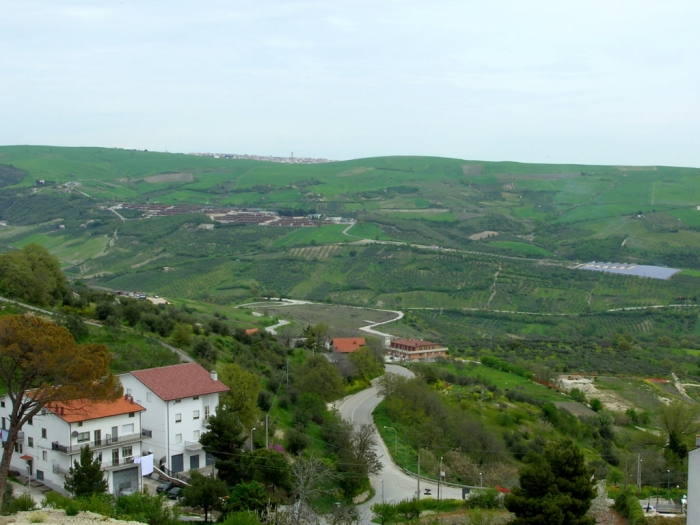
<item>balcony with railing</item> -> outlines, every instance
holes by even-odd
[[[75,445],[63,445],[56,441],[52,443],[52,450],[64,453],[65,454],[72,454],[79,453],[81,448],[88,445],[92,450],[108,447],[110,447],[132,443],[143,440],[146,437],[151,437],[149,436],[144,436],[144,432],[142,429],[142,432],[137,434],[136,433],[119,436],[114,438],[108,435],[103,439],[92,441],[87,441],[78,443]]]
[[[122,467],[132,465],[134,465],[134,456],[127,456],[129,457],[114,458],[110,461],[104,462],[102,463],[102,467],[104,470],[108,470]]]

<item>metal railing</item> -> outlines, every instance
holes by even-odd
[[[134,456],[127,456],[129,457],[124,457],[116,459],[113,458],[112,460],[102,463],[102,469],[110,469],[134,464]]]
[[[152,437],[150,436],[145,436],[143,429],[142,432],[137,434],[136,433],[124,435],[113,438],[109,435],[103,439],[95,441],[87,441],[78,443],[75,445],[63,445],[56,441],[51,444],[51,449],[66,454],[71,454],[79,452],[81,448],[87,445],[92,449],[97,449],[136,442],[144,439],[144,437]]]

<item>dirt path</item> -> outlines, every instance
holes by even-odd
[[[682,396],[688,399],[692,399],[690,397],[687,393],[684,386],[680,381],[676,374],[672,372],[672,376],[674,384],[676,388]]]
[[[496,296],[497,290],[496,291],[497,280],[502,268],[501,264],[499,262],[499,266],[497,271],[495,272],[494,277],[493,283],[491,287],[492,292],[487,302],[486,307],[487,309],[490,308],[491,303],[495,296]]]

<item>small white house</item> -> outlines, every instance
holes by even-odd
[[[213,463],[213,459],[206,456],[199,441],[201,434],[205,431],[208,418],[215,413],[219,403],[219,395],[230,390],[227,386],[217,379],[216,371],[210,373],[197,363],[186,363],[171,366],[135,371],[119,376],[125,392],[146,408],[148,414],[145,424],[149,437],[145,442],[149,449],[153,451],[155,466],[172,473],[176,473],[200,468]]]
[[[79,461],[81,447],[88,445],[101,463],[108,485],[108,491],[116,496],[127,490],[139,491],[139,468],[133,458],[143,456],[142,443],[144,438],[141,425],[141,414],[145,409],[127,395],[112,402],[107,401],[95,402],[88,400],[76,400],[69,403],[53,403],[47,406],[21,429],[11,460],[11,468],[38,481],[55,490],[64,493],[65,474],[75,461]],[[3,430],[8,430],[9,416],[12,406],[8,396],[3,396],[0,400],[0,416]]]

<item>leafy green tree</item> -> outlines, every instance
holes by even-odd
[[[196,356],[200,357],[200,358],[212,361],[216,361],[217,353],[216,349],[207,338],[203,337],[198,337],[193,346],[193,350]]]
[[[133,327],[137,325],[141,317],[141,309],[138,304],[136,300],[129,300],[125,305],[122,311],[122,315],[125,320],[129,326]]]
[[[79,399],[88,399],[95,401],[117,399],[122,393],[122,388],[115,376],[109,373],[110,353],[104,345],[86,344],[78,346],[68,330],[38,317],[16,316],[0,317],[0,382],[6,387],[9,400],[9,430],[0,465],[0,495],[4,492],[13,451],[20,429],[49,403],[66,403]]]
[[[220,409],[207,421],[207,431],[201,435],[200,442],[205,450],[213,455],[215,459],[215,466],[218,471],[219,478],[233,485],[241,479],[240,455],[242,446],[246,438],[243,427],[236,415],[224,409]]]
[[[89,446],[83,446],[80,451],[80,462],[74,460],[73,464],[66,475],[65,479],[64,488],[76,498],[83,497],[89,497],[94,494],[105,493],[108,489],[108,483],[104,476],[101,464],[97,458],[93,456],[92,452]]]
[[[586,403],[586,397],[584,393],[579,389],[577,388],[573,388],[570,392],[569,394],[572,399],[580,403]]]
[[[219,366],[219,380],[232,389],[220,397],[220,404],[238,417],[244,427],[249,428],[254,426],[255,422],[259,420],[260,415],[258,405],[258,398],[260,391],[260,381],[257,375],[247,371],[237,364],[230,363]]]
[[[204,523],[208,523],[209,513],[213,510],[219,510],[222,506],[222,498],[228,495],[228,487],[224,481],[213,477],[203,475],[197,471],[190,471],[190,484],[182,490],[183,504],[197,508],[203,508],[205,515]]]
[[[153,525],[177,525],[182,523],[179,519],[179,514],[176,507],[170,507],[167,503],[167,499],[160,495],[150,494],[146,492],[138,492],[131,495],[119,497],[116,502],[114,510],[114,517],[123,521],[136,521]]]
[[[31,243],[24,246],[21,250],[0,255],[0,291],[5,294],[38,305],[46,305],[53,304],[62,299],[67,293],[68,288],[66,279],[61,271],[59,261],[44,248],[37,244]]]
[[[89,330],[87,326],[83,321],[81,317],[73,314],[67,314],[62,321],[62,325],[66,327],[70,332],[76,341],[81,341],[85,339],[89,334]]]
[[[323,355],[316,355],[311,357],[296,370],[294,386],[298,391],[306,393],[315,393],[319,395],[327,402],[332,401],[341,397],[345,394],[345,389],[342,378],[335,367]]]
[[[600,412],[604,408],[602,402],[597,398],[592,398],[590,402],[590,407],[592,410],[596,412]]]
[[[520,471],[520,486],[505,498],[505,507],[517,516],[511,521],[511,525],[593,525],[596,520],[586,515],[595,496],[594,484],[591,471],[586,465],[583,454],[571,439],[567,438],[561,441],[548,443],[541,455],[530,452],[525,459],[525,464]]]
[[[377,503],[372,506],[371,509],[372,512],[376,521],[383,525],[392,521],[396,518],[397,514],[397,510],[395,505],[390,503]]]
[[[241,465],[243,472],[245,478],[253,480],[263,484],[269,490],[278,487],[288,491],[291,487],[291,466],[285,455],[273,449],[259,449],[254,451],[247,453],[241,458]]]
[[[668,459],[675,464],[682,463],[687,455],[690,436],[695,435],[700,431],[700,410],[696,407],[685,403],[681,401],[676,401],[666,405],[662,405],[659,411],[659,424],[665,435],[665,441]]]
[[[249,483],[238,483],[231,491],[225,511],[228,514],[243,511],[251,511],[258,512],[262,511],[270,505],[270,497],[262,484],[256,481],[252,481]]]
[[[383,374],[384,368],[383,363],[379,360],[371,349],[365,346],[349,354],[348,358],[354,365],[356,369],[356,374],[358,378],[368,381]]]
[[[191,333],[191,326],[187,324],[179,323],[175,325],[175,327],[171,335],[171,340],[176,346],[183,347],[189,346],[192,338]]]
[[[410,499],[404,500],[396,504],[396,513],[400,520],[404,522],[411,522],[419,517],[421,512],[421,509],[419,501],[415,499]]]

